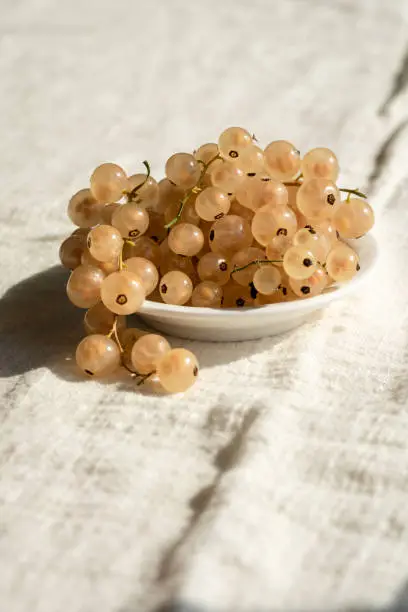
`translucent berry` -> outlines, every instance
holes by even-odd
[[[59,252],[60,261],[65,268],[73,270],[81,264],[81,258],[86,246],[86,235],[81,235],[73,234],[62,242]]]
[[[184,305],[191,297],[193,289],[193,285],[191,279],[183,272],[176,270],[172,270],[163,276],[160,282],[159,288],[162,299],[165,303],[177,305]]]
[[[246,176],[244,172],[239,166],[238,164],[230,162],[226,162],[212,166],[210,172],[212,185],[216,187],[230,195],[234,194],[240,185],[244,180]]]
[[[328,179],[334,182],[337,180],[339,172],[339,166],[337,158],[333,152],[329,149],[321,147],[322,148],[315,148],[306,153],[301,163],[301,169],[305,180],[308,180],[312,178],[321,178]]]
[[[283,260],[283,257],[288,248],[293,245],[293,238],[283,234],[281,234],[274,237],[271,241],[266,247],[266,255],[269,260]],[[280,266],[283,264],[277,263],[274,265]]]
[[[214,252],[225,256],[229,256],[238,251],[250,246],[253,240],[253,238],[249,224],[244,218],[233,215],[228,215],[214,222],[209,237],[210,245],[210,249]]]
[[[350,200],[344,202],[339,206],[334,215],[333,222],[337,230],[342,238],[358,238],[367,233],[374,226],[374,213],[372,208],[366,200],[355,198],[350,198]]]
[[[112,225],[119,230],[120,233],[123,238],[137,238],[145,233],[149,225],[149,215],[146,210],[134,202],[131,202],[123,205],[114,212],[112,219]]]
[[[351,280],[360,269],[359,261],[357,253],[353,249],[346,245],[338,242],[338,245],[333,248],[328,255],[326,262],[326,268],[329,275],[335,282],[343,282]]]
[[[328,284],[328,275],[322,266],[318,265],[314,273],[308,278],[301,280],[290,278],[289,281],[290,286],[295,295],[302,298],[311,297],[321,294]]]
[[[293,237],[293,244],[296,246],[300,246],[311,251],[320,263],[324,263],[331,248],[330,240],[322,233],[318,232],[311,227],[306,227],[299,230]]]
[[[199,261],[197,265],[197,271],[199,276],[202,281],[211,281],[221,286],[226,284],[230,279],[231,266],[225,257],[217,253],[209,252],[204,255]]]
[[[165,170],[167,178],[175,184],[185,189],[191,188],[197,184],[201,174],[201,169],[200,165],[193,155],[186,153],[176,153],[169,158],[166,163]]]
[[[264,295],[270,295],[276,292],[281,282],[281,274],[279,270],[274,266],[270,264],[265,264],[260,267],[256,270],[252,281],[255,288],[258,292]]]
[[[116,343],[111,339],[101,334],[94,334],[86,337],[79,344],[76,351],[76,361],[78,366],[83,372],[89,376],[101,377],[112,373],[120,366],[120,352]]]
[[[94,228],[88,233],[87,244],[90,254],[97,260],[103,262],[107,262],[111,261],[115,258],[119,257],[123,247],[123,240],[119,231],[114,226],[100,225]]]
[[[72,222],[79,227],[84,228],[89,228],[101,222],[101,216],[104,206],[94,198],[90,190],[91,189],[82,189],[73,196],[70,201],[68,207],[68,215]]]
[[[281,181],[289,181],[294,178],[299,174],[301,165],[300,154],[294,145],[286,141],[279,140],[270,143],[265,149],[264,153],[266,169],[272,178]]]
[[[193,291],[191,299],[192,306],[199,307],[220,307],[223,295],[223,291],[221,286],[211,281],[203,281],[196,286]]]
[[[181,392],[185,391],[194,384],[197,378],[199,368],[197,360],[194,354],[186,349],[178,348],[170,351],[157,363],[157,373],[162,385],[166,391],[173,393]]]
[[[121,167],[116,164],[110,163],[104,163],[96,168],[91,176],[90,183],[92,194],[97,201],[105,203],[114,202],[120,199],[125,191],[127,190],[128,180],[124,171]]]
[[[139,276],[127,270],[122,270],[109,275],[103,282],[101,288],[101,298],[105,306],[114,313],[122,315],[127,315],[137,312],[145,299],[145,291],[141,280]]]
[[[315,178],[304,182],[297,193],[297,206],[300,212],[308,218],[320,219],[331,218],[341,203],[340,194],[335,184],[330,179],[323,179]]]
[[[244,287],[238,284],[233,281],[231,281],[223,287],[223,295],[222,306],[225,308],[243,308],[247,307],[252,306],[255,298],[255,294],[251,295],[251,289],[248,287]]]
[[[248,177],[253,178],[261,173],[265,171],[265,164],[264,153],[261,148],[252,144],[251,145],[239,148],[238,153],[237,162],[242,170],[246,173]]]
[[[201,161],[205,164],[207,164],[219,154],[218,145],[215,143],[206,143],[199,147],[197,151],[195,152],[194,156],[197,160]]]
[[[99,302],[93,306],[85,313],[84,322],[85,331],[88,335],[93,334],[102,334],[106,335],[110,333],[116,320],[117,329],[120,330],[126,328],[126,321],[125,317],[119,316],[116,315],[106,308],[102,302]]]
[[[80,265],[72,272],[67,285],[67,294],[69,299],[76,307],[88,309],[96,304],[100,299],[102,284],[105,278],[104,272],[97,267]]]
[[[219,137],[218,146],[220,152],[223,157],[234,161],[238,159],[240,151],[242,152],[244,148],[253,144],[253,140],[252,137],[248,131],[239,127],[230,127],[223,131]]]
[[[254,238],[262,245],[266,246],[272,241],[274,237],[281,235],[291,237],[294,235],[297,229],[297,221],[295,213],[288,207],[276,209],[266,205],[259,209],[255,214],[253,218],[251,228]]]
[[[142,173],[131,175],[128,179],[128,190],[130,194],[137,187],[137,191],[132,196],[132,201],[147,209],[155,211],[159,201],[159,188],[156,180],[152,177]]]
[[[131,359],[132,365],[135,371],[142,375],[147,374],[156,370],[157,365],[161,358],[165,356],[171,349],[171,347],[167,340],[162,335],[148,333],[140,337],[133,345],[131,353]]]
[[[204,244],[204,237],[200,228],[195,225],[188,223],[181,223],[174,226],[171,230],[168,236],[168,247],[176,254],[187,256],[193,256],[198,254],[201,250]]]
[[[229,212],[230,206],[230,200],[227,194],[221,190],[215,187],[208,187],[201,192],[197,197],[195,201],[195,209],[200,218],[206,221],[213,221],[224,216]]]
[[[297,246],[292,246],[285,252],[283,260],[283,267],[288,276],[292,278],[301,280],[310,277],[316,269],[318,264],[317,260],[313,253],[307,249]]]

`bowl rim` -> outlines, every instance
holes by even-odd
[[[137,314],[159,315],[174,314],[184,315],[188,318],[203,317],[216,317],[225,319],[250,317],[257,316],[270,316],[273,312],[277,314],[298,312],[317,309],[324,306],[335,299],[339,299],[347,295],[367,280],[373,271],[378,261],[379,255],[379,247],[377,239],[370,233],[357,240],[344,241],[353,246],[358,253],[363,249],[369,252],[363,269],[350,282],[334,285],[325,293],[305,299],[299,299],[287,302],[281,302],[274,304],[267,304],[262,306],[239,309],[233,308],[214,308],[167,304],[159,302],[150,301],[146,299]]]

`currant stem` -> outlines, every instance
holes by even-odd
[[[146,183],[150,176],[151,171],[149,161],[145,160],[142,162],[145,167],[147,171],[146,177],[142,183],[138,185],[131,191],[126,194],[128,199],[128,202],[132,201],[135,195],[143,186]]]
[[[111,330],[107,335],[108,338],[112,338],[114,335],[117,344],[121,353],[125,352],[124,351],[124,350],[119,339],[117,331],[117,325],[118,317],[116,314],[115,317],[113,325]]]
[[[201,184],[205,174],[212,163],[218,159],[222,159],[220,155],[218,154],[215,156],[206,163],[202,162],[202,159],[197,161],[202,164],[202,170],[199,178],[195,186],[188,190],[184,197],[180,202],[179,208],[177,214],[170,222],[165,225],[165,229],[169,229],[179,221],[181,217],[184,207],[193,194],[198,193],[202,190]]]
[[[266,260],[268,259],[262,260],[258,259],[250,262],[244,266],[236,268],[235,267],[233,271],[232,269],[231,275],[235,273],[243,270],[253,265],[258,265],[269,264],[282,263],[283,260]]]
[[[367,199],[367,195],[357,189],[339,188],[339,191],[344,192],[349,194],[349,196],[352,194],[362,198]]]
[[[140,386],[145,383],[146,380],[154,374],[155,374],[155,371],[153,371],[145,375],[141,376],[141,381],[140,379],[137,383],[137,386]]]

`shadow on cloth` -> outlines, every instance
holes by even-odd
[[[371,607],[354,605],[346,608],[342,608],[343,612],[408,612],[408,582],[403,587],[397,594],[394,600],[389,604],[385,606]],[[162,605],[155,609],[154,612],[222,612],[215,608],[201,607],[200,605],[177,602]],[[281,609],[269,607],[263,608],[249,609],[245,612],[285,612]],[[300,609],[293,609],[293,612],[314,612],[310,608]],[[130,608],[123,608],[120,612],[136,612]],[[332,611],[340,609],[337,606]],[[329,607],[326,612],[331,612]]]
[[[0,379],[26,373],[46,365],[60,378],[77,381],[86,380],[78,372],[74,359],[75,347],[84,335],[83,318],[85,311],[74,307],[67,298],[65,288],[69,274],[62,266],[57,265],[17,283],[6,292],[0,301]],[[170,340],[173,346],[185,346],[195,351],[202,366],[209,367],[238,360],[249,355],[266,351],[276,344],[282,341],[283,335],[258,341],[229,343],[206,343],[174,339]],[[127,321],[129,326],[146,327],[135,317]]]

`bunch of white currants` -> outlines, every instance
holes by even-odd
[[[374,222],[374,212],[360,191],[336,186],[339,168],[335,154],[327,148],[314,148],[302,158],[295,146],[286,141],[273,141],[263,150],[257,145],[254,137],[243,128],[230,127],[220,135],[218,143],[206,143],[193,153],[176,153],[167,160],[164,178],[157,183],[151,176],[149,164],[144,162],[147,172],[128,176],[120,166],[110,163],[101,164],[92,174],[89,189],[83,189],[70,198],[68,216],[78,228],[61,244],[60,257],[63,265],[72,271],[67,286],[68,297],[76,306],[86,309],[85,326],[87,335],[78,346],[76,357],[79,367],[90,376],[106,375],[122,365],[145,382],[170,392],[183,391],[193,384],[198,374],[197,360],[191,352],[183,349],[171,349],[165,337],[126,327],[125,316],[137,312],[146,298],[171,304],[218,308],[253,307],[289,300],[310,298],[324,292],[331,284],[350,280],[360,269],[357,253],[342,239],[357,239],[370,230]],[[348,195],[342,200],[341,191]]]

